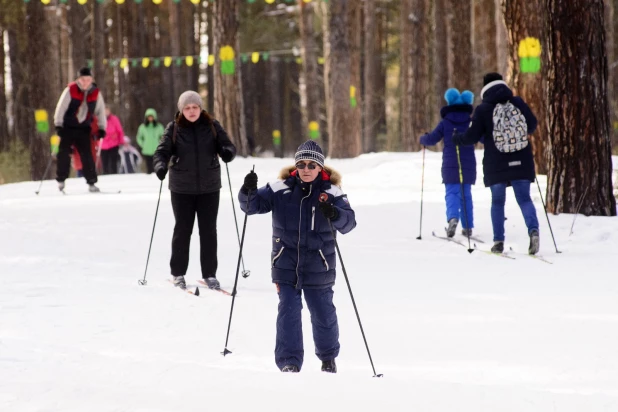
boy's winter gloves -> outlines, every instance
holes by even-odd
[[[62,137],[63,128],[60,126],[56,126],[55,128],[57,136]]]
[[[223,147],[221,150],[220,156],[223,162],[228,163],[232,161],[235,157],[235,151],[231,149],[228,147]]]
[[[256,173],[252,171],[251,172],[247,174],[244,180],[244,183],[241,189],[246,195],[248,192],[257,190],[257,186],[258,178]]]
[[[158,169],[155,172],[160,181],[163,181],[165,178],[167,173],[167,169],[166,167],[162,167]]]
[[[330,203],[324,202],[320,202],[318,205],[319,208],[324,217],[331,220],[336,219],[338,213],[336,208]]]
[[[97,137],[95,137],[95,140],[102,139],[106,137],[106,131],[103,129],[99,129],[98,132]]]

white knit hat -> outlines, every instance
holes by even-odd
[[[179,96],[178,103],[178,109],[181,113],[183,111],[184,107],[190,104],[195,104],[202,108],[202,98],[197,92],[193,91],[185,91]]]

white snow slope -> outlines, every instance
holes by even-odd
[[[377,373],[383,378],[374,376],[340,264],[334,298],[339,317],[341,349],[336,376],[323,373],[314,352],[308,311],[304,311],[305,365],[299,374],[281,374],[274,364],[275,323],[278,299],[270,277],[271,215],[251,216],[247,222],[244,261],[252,275],[239,279],[228,346],[233,354],[222,357],[232,298],[204,289],[198,298],[174,289],[168,281],[173,217],[166,180],[164,184],[145,287],[137,283],[143,277],[160,184],[154,175],[101,176],[99,186],[104,190],[122,190],[122,194],[90,195],[82,178],[67,180],[67,197],[58,192],[53,181],[46,181],[37,197],[38,181],[0,186],[0,412],[89,412],[248,411],[424,411],[456,412],[618,411],[618,219],[578,216],[571,234],[574,215],[549,216],[560,254],[556,253],[536,184],[531,189],[541,226],[541,254],[553,265],[526,256],[529,237],[511,189],[507,193],[506,245],[516,252],[514,261],[478,251],[470,254],[461,246],[431,237],[432,230],[443,235],[445,223],[444,189],[440,177],[441,153],[426,153],[422,237],[419,241],[422,157],[420,153],[383,153],[327,162],[343,173],[343,188],[356,212],[358,227],[338,240]],[[238,256],[238,243],[225,169],[219,216],[219,279],[228,291],[233,288]],[[292,159],[238,159],[229,165],[241,231],[244,215],[238,207],[236,192],[254,163],[262,185],[275,179],[281,167],[292,163]],[[479,153],[479,183],[473,188],[476,234],[486,242],[478,247],[489,249],[492,238],[489,189],[483,188]],[[193,283],[200,277],[198,231],[195,227],[188,278]]]

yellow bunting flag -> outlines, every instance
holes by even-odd
[[[258,63],[260,58],[260,53],[258,52],[253,52],[251,58],[252,62],[254,63]]]
[[[281,134],[280,130],[275,129],[272,133],[273,140],[273,144],[278,147],[281,143]]]
[[[162,3],[162,0],[152,0],[152,2],[156,5],[158,5]]]
[[[527,37],[519,42],[518,55],[520,58],[520,69],[522,73],[536,73],[540,72],[541,66],[541,62],[540,58],[541,52],[541,45],[539,39],[532,37]]]
[[[192,67],[194,63],[194,59],[193,56],[186,56],[185,61],[187,66]]]
[[[119,4],[124,4],[125,2],[125,0],[116,0],[116,3]]]
[[[309,130],[309,137],[313,140],[319,139],[320,135],[319,127],[319,123],[316,121],[310,121],[308,126]]]
[[[213,66],[215,62],[215,56],[213,54],[209,54],[208,59],[208,64],[209,66]]]
[[[168,56],[164,57],[164,66],[166,67],[170,67],[172,63],[172,57]]]
[[[49,130],[48,114],[46,110],[42,109],[38,109],[40,110],[35,110],[35,116],[36,128],[38,132],[43,133],[47,133]]]
[[[77,4],[84,5],[87,3],[87,0],[77,0],[78,2],[79,3]]]
[[[220,48],[221,69],[221,73],[225,75],[233,75],[235,72],[235,52],[231,46],[224,46]]]
[[[60,137],[56,135],[52,135],[50,139],[51,153],[55,155],[56,153],[57,155],[59,147],[60,141]]]
[[[318,57],[318,64],[322,65],[326,62],[325,61],[324,57]]]
[[[142,60],[142,66],[143,68],[147,68],[150,64],[150,58],[146,57],[145,56]]]
[[[354,86],[350,86],[350,105],[353,109],[354,108],[357,106],[356,93],[356,87]]]

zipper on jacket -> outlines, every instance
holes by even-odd
[[[312,215],[311,226],[311,230],[314,231],[315,215],[315,206],[313,206],[312,209]]]
[[[300,206],[299,228],[298,237],[299,237],[297,247],[297,260],[296,273],[297,277],[295,287],[298,285],[299,276],[299,272],[300,252],[301,231],[302,227],[302,207],[304,200],[311,196],[312,188],[312,184],[310,184],[309,187],[310,188],[309,192],[306,196],[301,199]]]
[[[327,271],[329,270],[329,266],[325,257],[320,248],[319,251],[318,249],[320,255],[323,260],[323,262],[326,268],[326,272]]]
[[[286,247],[282,246],[278,253],[273,257],[272,262],[272,266],[271,266],[273,269],[276,261],[280,256],[285,248]]]
[[[201,192],[200,183],[199,150],[198,142],[198,138],[196,129],[196,125],[195,124],[192,128],[192,134],[194,142],[195,159],[196,175],[196,182],[197,186],[196,189],[199,194]]]

